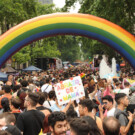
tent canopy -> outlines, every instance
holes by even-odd
[[[0,80],[3,81],[7,80],[7,77],[8,75],[2,72],[0,72]]]
[[[34,66],[30,66],[22,70],[25,71],[39,71],[43,70]]]
[[[7,73],[16,73],[17,71],[10,66],[8,66],[3,69],[1,70]]]

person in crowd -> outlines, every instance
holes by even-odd
[[[4,130],[0,130],[0,135],[12,135],[10,133]]]
[[[98,85],[96,86],[97,88],[97,93],[95,94],[95,98],[98,104],[101,104],[102,102],[102,92]]]
[[[45,117],[43,125],[44,130],[42,131],[45,133],[49,131],[48,118],[48,117],[51,113],[52,111],[49,109],[43,106],[44,100],[45,102],[45,97],[44,93],[40,92],[36,93],[38,94],[39,98],[36,108],[38,110],[42,112],[43,114],[44,112]]]
[[[12,97],[10,101],[10,107],[11,113],[12,113],[15,115],[16,121],[18,117],[21,112],[20,107],[21,104],[21,100],[20,99],[16,97]]]
[[[89,116],[93,118],[96,122],[98,126],[98,128],[102,131],[103,130],[102,126],[102,122],[100,118],[96,116],[92,113],[93,106],[93,102],[92,101],[88,99],[83,99],[85,100],[81,100],[79,103],[79,112],[80,116]]]
[[[72,104],[72,103],[71,99],[69,103],[68,101],[68,104],[66,106],[62,105],[59,105],[58,102],[57,98],[55,98],[55,104],[52,105],[50,109],[53,111],[51,112],[57,111],[61,111],[66,112],[71,104]]]
[[[71,132],[70,135],[93,135],[95,134],[90,134],[90,128],[89,123],[84,119],[80,118],[77,118],[73,119],[70,123],[70,128]]]
[[[78,116],[77,112],[76,112],[74,107],[72,106],[74,105],[70,105],[69,109],[66,111],[67,121],[67,130],[66,135],[70,135],[70,122],[73,118],[77,118]]]
[[[120,93],[125,93],[128,97],[129,95],[129,90],[130,86],[129,82],[125,82],[124,84],[125,88],[120,91]]]
[[[117,81],[115,84],[116,87],[113,91],[114,94],[120,93],[121,89],[120,88],[120,83]]]
[[[6,99],[7,97],[9,101],[12,97],[11,93],[10,95],[11,91],[11,87],[7,85],[6,84],[3,88],[4,92],[4,96],[3,94],[0,98],[0,110],[2,108],[1,104],[1,100],[6,97]]]
[[[67,128],[67,124],[66,115],[64,112],[55,111],[57,112],[54,112],[51,114],[50,115],[48,118],[49,125],[50,127],[51,133],[46,134],[49,135],[66,135]]]
[[[74,105],[70,105],[69,109],[66,111],[67,120],[69,123],[72,118],[76,118],[78,115],[73,106]]]
[[[115,109],[114,106],[113,98],[109,95],[106,95],[106,96],[102,98],[102,101],[103,105],[98,105],[100,106],[99,109],[100,107],[102,108],[98,110],[100,110],[100,118],[104,119],[102,118],[104,118],[103,113],[103,108],[105,108],[107,112],[106,116],[109,117],[110,116],[114,116]]]
[[[44,117],[45,117],[43,113],[37,110],[36,109],[36,104],[37,106],[39,96],[35,93],[28,93],[28,94],[25,98],[24,106],[27,108],[27,111],[23,113],[20,114],[17,119],[17,123],[16,123],[18,128],[19,128],[24,135],[38,135],[43,127],[43,123]]]
[[[8,85],[12,87],[15,85],[14,79],[13,75],[8,75],[8,82],[7,80],[6,85]]]
[[[128,106],[129,102],[127,95],[124,93],[119,93],[115,95],[115,100],[117,104],[117,107],[115,111],[114,116],[119,120],[121,127],[120,126],[120,131],[121,135],[126,135],[124,134],[131,135],[134,133],[134,124],[133,122],[134,116],[135,115],[130,112],[127,113],[124,111],[127,106]]]
[[[21,82],[22,87],[21,90],[23,90],[25,92],[30,92],[32,90],[28,89],[28,81],[24,80],[23,80]]]
[[[52,84],[51,86],[49,78],[47,78],[44,84],[41,88],[42,93],[43,92],[45,92],[49,93],[52,89]]]
[[[2,110],[1,108],[1,113],[5,112],[9,112],[10,111],[9,102],[8,98],[4,97],[5,98],[2,98],[1,102]]]
[[[15,122],[16,120],[14,115],[10,113],[2,113],[4,114],[0,114],[0,130],[5,130],[12,134],[13,135],[21,135],[21,131],[15,126]]]
[[[106,90],[103,92],[103,96],[109,95],[113,97],[114,99],[113,87],[111,83],[112,82],[108,82],[106,86]],[[109,81],[110,81],[110,80],[109,79]]]
[[[19,90],[17,93],[17,98],[19,98],[21,102],[20,109],[22,111],[24,111],[25,107],[24,106],[25,97],[27,96],[26,92],[22,91],[24,90]]]
[[[104,135],[120,135],[120,124],[118,120],[114,117],[112,116],[108,116],[110,117],[106,117],[103,121],[103,125]]]
[[[52,108],[50,107],[52,106],[55,104],[56,94],[55,96],[55,91],[51,90],[48,94],[48,99],[43,103],[43,107],[44,106],[48,108]]]
[[[90,127],[90,135],[102,135],[102,133],[98,127],[96,121],[91,117],[87,116],[83,116],[82,119],[86,120],[88,123]]]
[[[49,115],[52,111],[48,108],[43,106],[44,100],[45,102],[45,97],[44,93],[40,92],[37,92],[37,94],[39,97],[38,103],[37,104],[36,109],[44,113],[45,116]]]
[[[0,81],[0,96],[3,95],[3,90],[4,82]]]
[[[34,84],[32,79],[29,79],[28,83],[28,87],[32,92],[36,87],[36,85]]]
[[[0,131],[4,126],[9,125],[14,125],[15,123],[15,116],[12,114],[8,112],[7,112],[0,114]]]
[[[130,87],[129,96],[129,106],[128,104],[127,110],[131,112],[132,113],[134,113],[135,111],[135,87]]]
[[[13,94],[12,95],[13,97],[17,97],[17,92],[20,90],[21,86],[22,85],[14,85],[13,89],[12,87]]]

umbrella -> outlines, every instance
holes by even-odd
[[[39,71],[43,70],[34,66],[30,66],[22,70],[25,71]]]
[[[7,73],[16,73],[17,71],[10,66],[8,66],[4,68],[3,71]]]
[[[3,81],[7,80],[7,77],[8,75],[2,72],[0,72],[0,80]]]
[[[112,77],[116,79],[120,77],[117,76]]]

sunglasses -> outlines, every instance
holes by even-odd
[[[107,102],[103,102],[103,104],[107,104]]]

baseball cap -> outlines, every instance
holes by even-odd
[[[131,93],[135,92],[135,87],[130,87],[129,93],[131,94]]]
[[[7,131],[13,135],[21,135],[21,131],[15,126],[11,125],[7,125],[5,126],[1,129]]]

